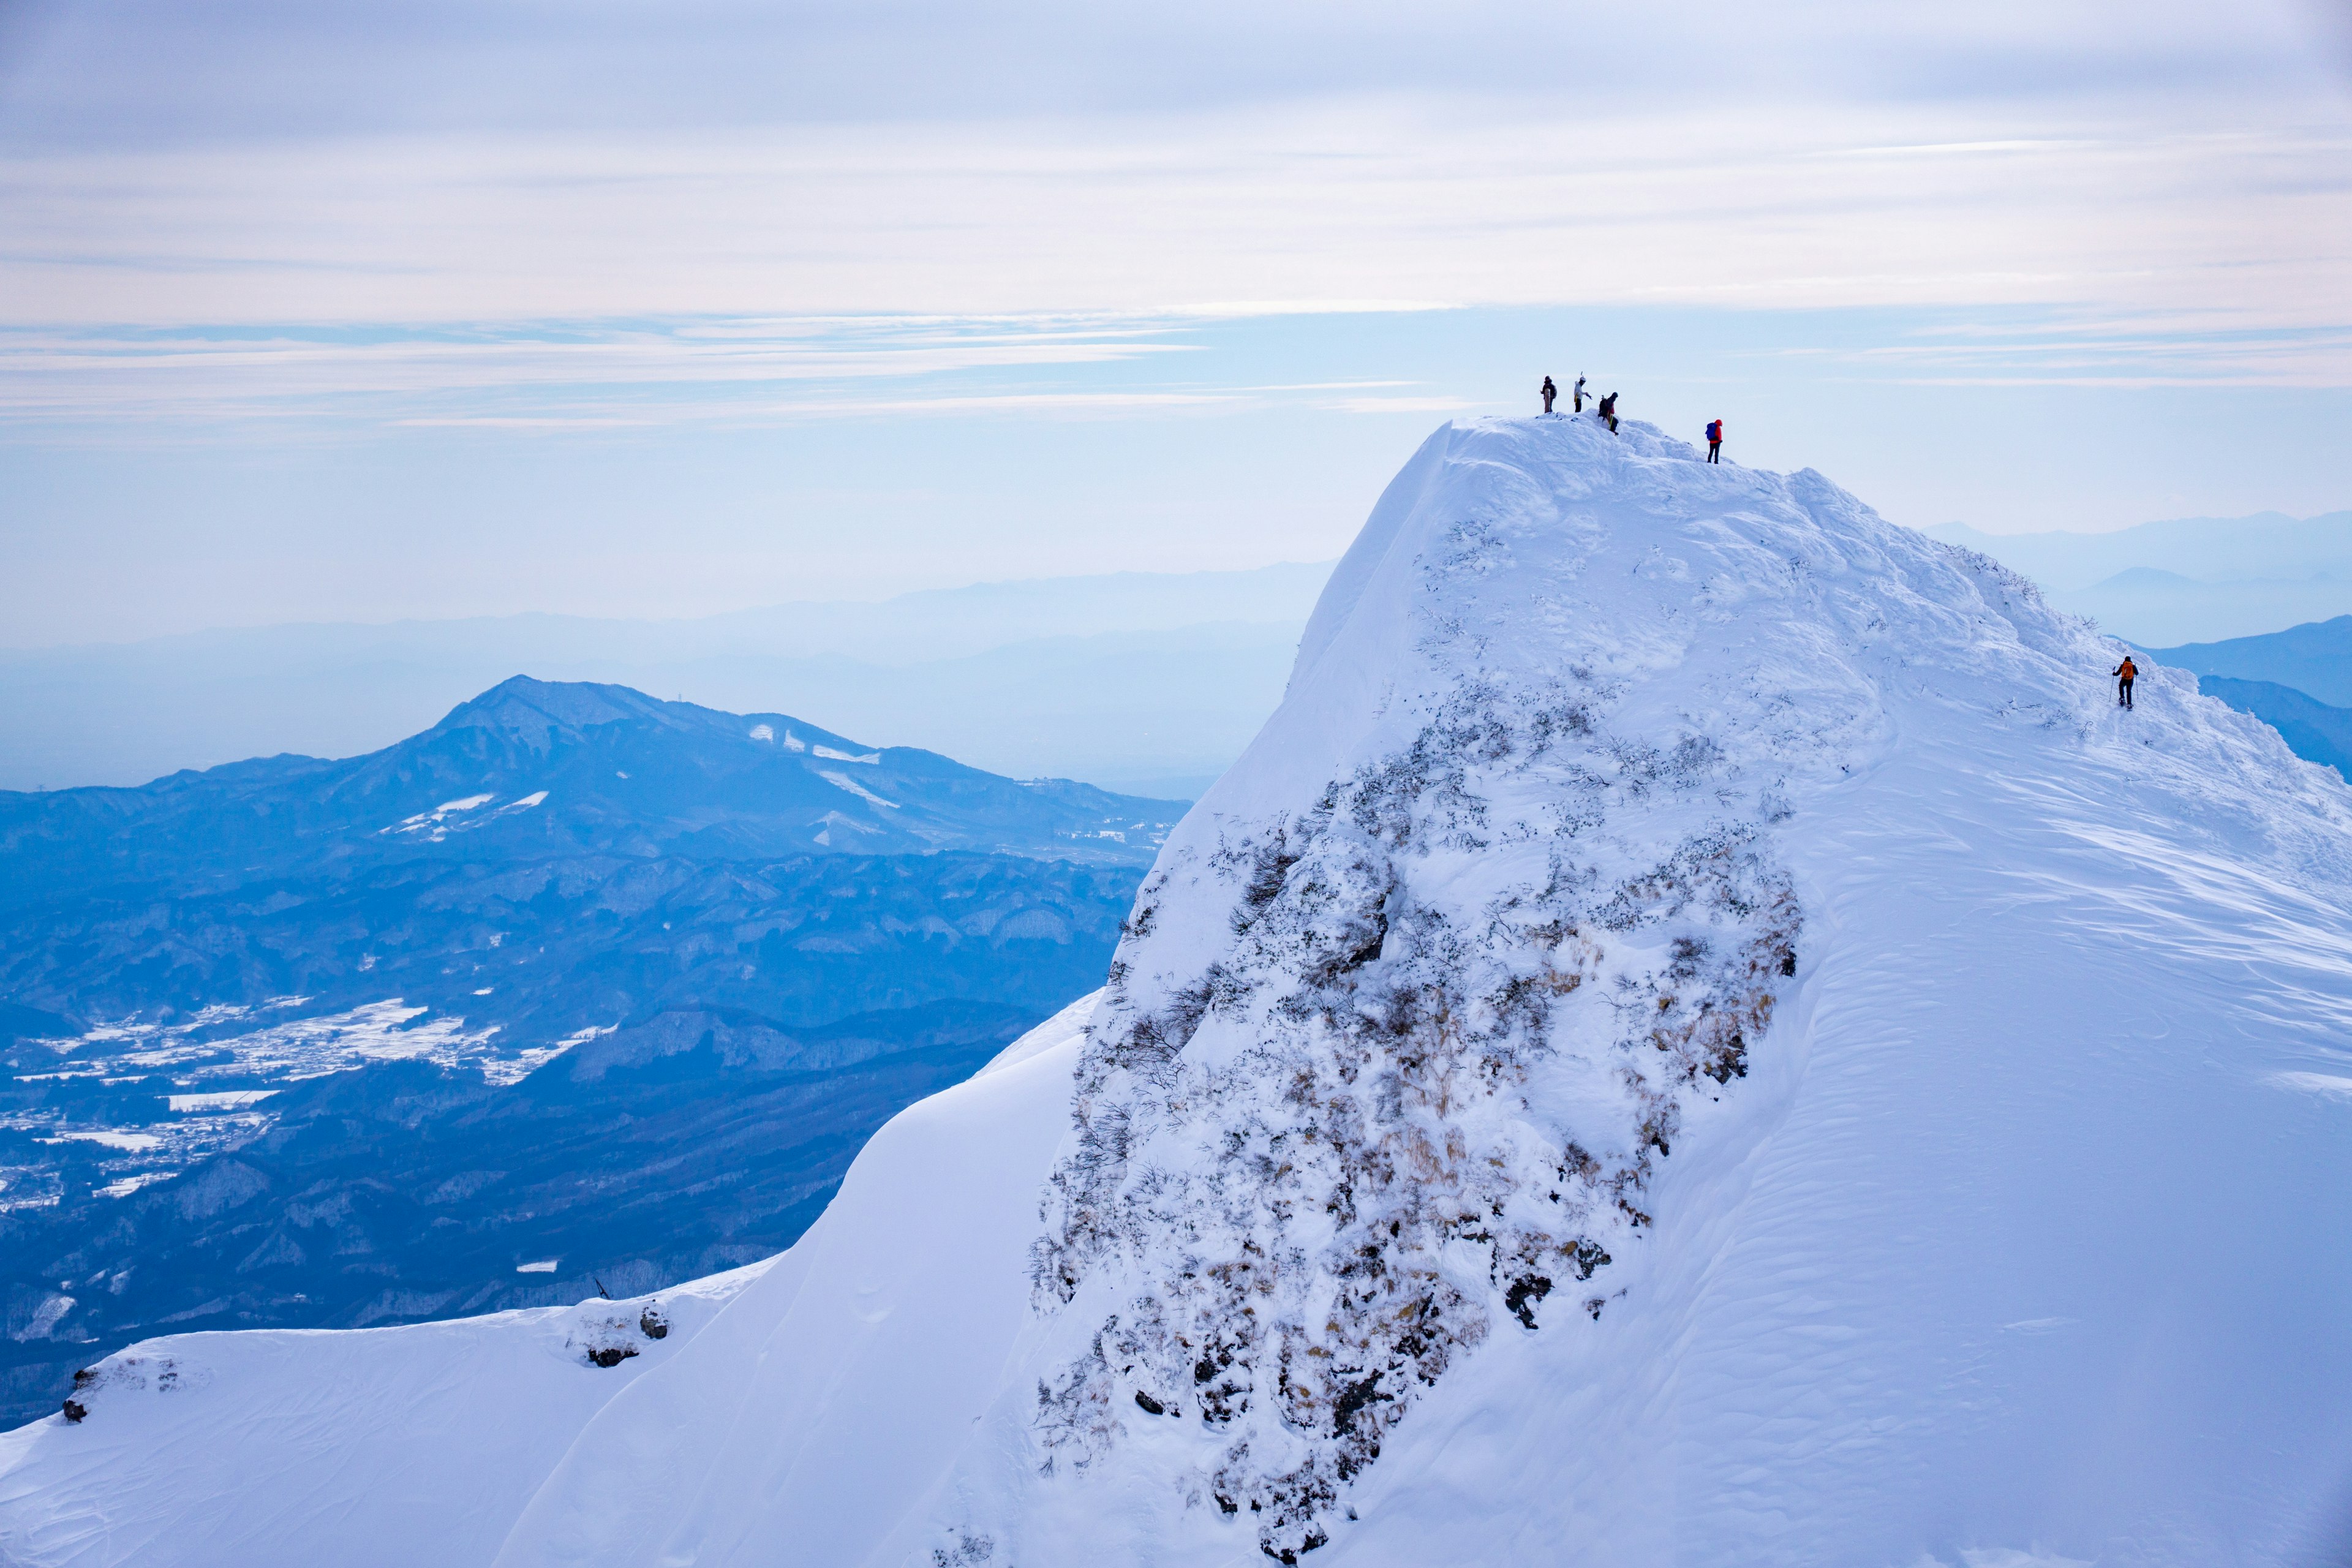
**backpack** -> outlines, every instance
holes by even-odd
[[[1711,421],[1706,428],[1706,434],[1707,440],[1711,443],[1718,442],[1721,438],[1721,421]]]

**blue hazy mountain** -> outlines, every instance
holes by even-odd
[[[1992,535],[1955,521],[1926,529],[1933,536],[1990,554],[2050,588],[2063,592],[2088,587],[2132,568],[2149,568],[2199,581],[2293,580],[2325,574],[2352,579],[2352,511],[2340,511],[2300,519],[2272,511],[2234,518],[2200,517],[2161,521],[2096,533],[2059,531]]]
[[[519,676],[459,706],[430,730],[377,752],[340,762],[286,755],[173,775],[137,788],[0,794],[0,851],[10,868],[0,906],[112,885],[152,883],[173,892],[301,870],[350,874],[394,860],[500,858],[584,849],[706,859],[813,851],[893,854],[941,847],[1144,865],[1181,809],[1061,781],[1015,782],[913,748],[871,748],[781,713],[740,715],[654,699],[623,687],[541,682]]]
[[[2294,626],[2274,633],[2148,650],[2166,661],[2200,674],[2290,687],[2333,707],[2352,706],[2352,616],[2339,616],[2328,620]]]
[[[916,741],[999,773],[1077,777],[1135,793],[1193,795],[1237,754],[1278,700],[1299,632],[1330,567],[1328,563],[1199,574],[1126,574],[973,585],[868,603],[804,603],[674,622],[529,615],[381,625],[288,626],[184,633],[131,644],[0,650],[0,787],[27,789],[141,782],[172,771],[289,750],[340,756],[373,750],[425,727],[458,700],[520,668],[551,679],[614,683],[726,709],[783,707],[814,722],[880,741]]]
[[[2151,644],[2249,636],[2352,612],[2352,511],[2300,519],[2273,512],[2231,519],[2193,518],[2154,522],[2102,533],[1988,534],[1957,522],[1926,529],[1934,537],[1981,552],[2036,580],[2059,607],[2092,617],[2117,636]]]
[[[646,1287],[768,1254],[799,1235],[870,1131],[903,1105],[965,1075],[1027,1026],[1098,983],[1143,868],[1182,807],[1059,781],[1013,782],[914,749],[870,748],[785,714],[727,714],[619,689],[512,679],[462,705],[425,732],[362,758],[265,758],[126,788],[0,795],[0,1289],[5,1289],[5,1415],[51,1407],[75,1364],[157,1328],[380,1323]]]

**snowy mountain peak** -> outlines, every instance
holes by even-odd
[[[1039,1540],[1081,1532],[1104,1489],[1158,1498],[1174,1534],[1235,1518],[1281,1563],[1328,1543],[1394,1434],[1496,1336],[1580,1334],[1625,1295],[1656,1204],[1654,1180],[1678,1146],[1736,1161],[1761,1132],[1751,1063],[1784,1080],[1793,1043],[1771,1024],[1801,977],[1808,910],[1781,847],[1786,824],[1925,728],[1983,727],[2039,737],[2057,767],[2137,783],[2261,774],[2340,829],[2343,795],[2165,671],[2143,679],[2144,711],[2116,712],[2105,679],[2116,651],[1997,564],[1889,525],[1823,479],[1713,465],[1649,426],[1551,418],[1456,424],[1435,434],[1392,483],[1316,611],[1282,711],[1170,841],[1140,896],[1077,1068],[1074,1137],[1055,1166],[1032,1272],[1040,1330],[1015,1385],[1035,1387],[997,1440],[1025,1455],[1026,1473],[949,1525],[942,1552],[1005,1541],[1024,1563]]]
[[[504,1534],[499,1564],[814,1562],[889,1568],[1339,1564],[2270,1563],[2340,1559],[2352,1447],[2340,1417],[2351,1219],[2352,795],[2177,671],[2146,667],[2127,712],[2106,679],[2120,650],[1989,560],[1888,524],[1824,479],[1714,465],[1649,426],[1565,417],[1448,425],[1406,464],[1325,592],[1280,709],[1245,755],[1169,837],[1129,918],[1104,992],[883,1130],[808,1236],[677,1354],[593,1416]],[[80,1428],[18,1463],[16,1486],[72,1474]]]

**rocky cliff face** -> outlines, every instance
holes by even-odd
[[[1108,1461],[1139,1411],[1183,1423],[1195,1454],[1181,1486],[1227,1514],[1247,1510],[1265,1552],[1287,1563],[1328,1540],[1327,1517],[1422,1394],[1494,1333],[1603,1313],[1615,1285],[1607,1268],[1650,1220],[1648,1184],[1694,1106],[1736,1093],[1799,962],[1800,904],[1770,843],[1769,809],[1703,735],[1682,734],[1667,751],[1609,732],[1601,693],[1584,682],[1520,691],[1491,679],[1441,701],[1401,752],[1358,765],[1303,810],[1224,825],[1215,843],[1180,849],[1145,888],[1077,1079],[1076,1146],[1057,1169],[1036,1264],[1041,1310],[1099,1322],[1082,1352],[1045,1380],[1037,1419],[1045,1468]],[[1221,938],[1207,963],[1155,968],[1169,905]]]

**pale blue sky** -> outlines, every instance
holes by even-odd
[[[1993,531],[2352,505],[2337,460],[2352,401],[2352,129],[2339,12],[2317,5],[1696,7],[1660,20],[1599,6],[1081,6],[246,4],[16,5],[0,19],[0,640],[23,647],[227,625],[550,609],[663,616],[1051,573],[1234,566],[1336,555],[1396,463],[1450,413],[1529,410],[1535,380],[1583,373],[1679,434],[1723,416],[1741,460],[1824,470],[1901,522],[1962,520]]]

